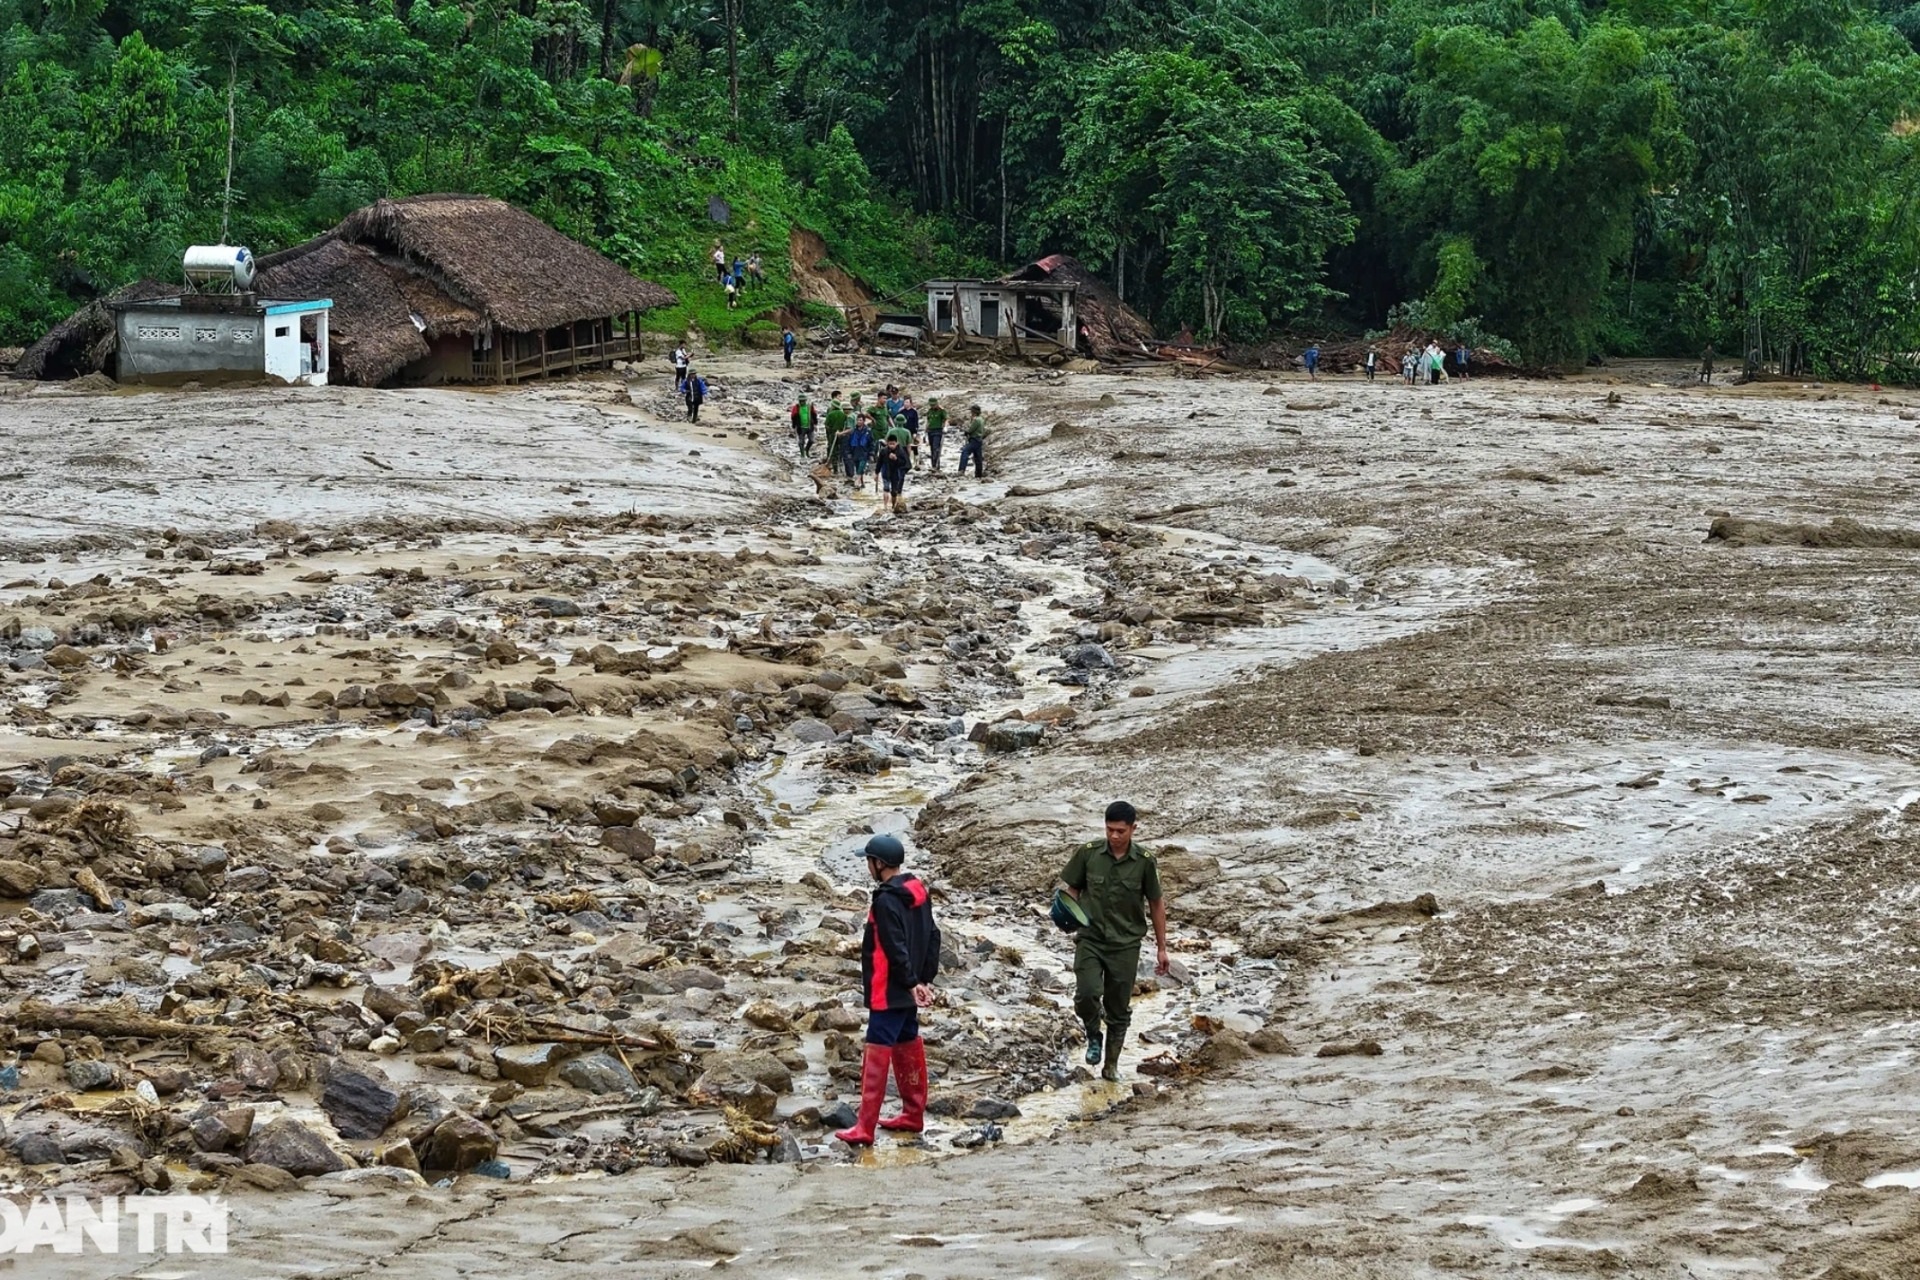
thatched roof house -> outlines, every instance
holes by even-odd
[[[464,195],[429,195],[377,202],[352,214],[331,230],[305,244],[256,258],[255,293],[272,298],[331,298],[331,380],[370,386],[388,382],[516,381],[554,371],[599,367],[640,356],[638,314],[677,301],[668,289],[635,277],[603,254],[561,234],[537,218],[498,199]],[[50,333],[23,358],[20,374],[63,377],[107,366],[112,354],[111,324],[86,319],[96,302]],[[180,292],[149,280],[128,289]]]
[[[136,302],[179,294],[179,287],[146,278],[130,283],[84,305],[26,349],[12,371],[16,378],[64,380],[109,368],[117,335],[112,305],[117,302]]]

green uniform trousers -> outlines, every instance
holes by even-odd
[[[1123,1034],[1130,1021],[1130,1000],[1138,971],[1141,942],[1117,946],[1099,946],[1081,937],[1076,940],[1074,972],[1076,980],[1075,1010],[1091,1038],[1098,1035],[1103,1011],[1109,1035]]]

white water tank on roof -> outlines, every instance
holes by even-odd
[[[186,281],[197,289],[214,292],[229,290],[244,292],[251,288],[255,273],[254,257],[246,247],[222,245],[190,246],[184,253],[183,266]]]

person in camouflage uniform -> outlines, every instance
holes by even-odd
[[[1130,1002],[1139,966],[1139,955],[1150,915],[1157,946],[1155,973],[1163,976],[1170,971],[1165,905],[1158,866],[1151,851],[1133,843],[1138,814],[1128,802],[1116,801],[1105,810],[1106,838],[1078,847],[1063,870],[1060,881],[1089,917],[1089,924],[1077,932],[1075,949],[1076,1009],[1087,1035],[1086,1063],[1100,1063],[1102,1079],[1117,1080],[1120,1055],[1130,1018]]]

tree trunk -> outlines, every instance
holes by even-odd
[[[1003,264],[1007,261],[1008,251],[1008,212],[1009,204],[1007,184],[1006,146],[1010,112],[1003,112],[1003,123],[1000,141],[999,160],[1000,227],[999,258]]]
[[[729,95],[731,122],[729,141],[738,141],[739,107],[738,47],[738,30],[743,0],[725,0],[725,10],[727,26],[727,42]]]
[[[612,79],[612,56],[616,6],[618,0],[602,0],[600,56],[600,77],[604,79]]]
[[[230,49],[230,70],[227,97],[227,113],[228,135],[220,243],[228,243],[228,237],[236,137],[236,121],[235,102],[237,83],[237,48]]]

